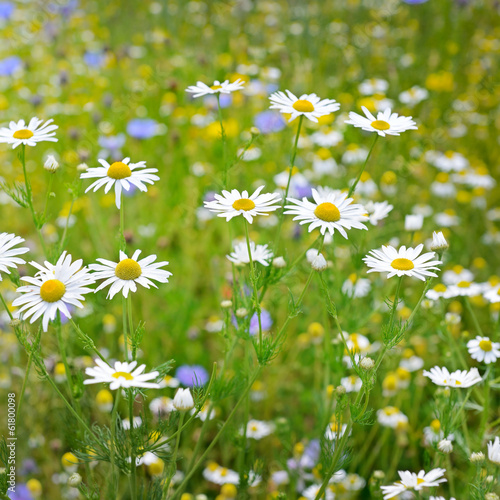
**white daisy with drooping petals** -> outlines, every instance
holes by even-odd
[[[340,108],[340,104],[332,99],[325,99],[321,100],[316,94],[304,94],[299,97],[297,97],[287,89],[286,94],[281,91],[273,93],[269,98],[271,102],[270,109],[277,109],[282,113],[291,115],[289,122],[293,121],[300,116],[304,116],[311,121],[317,123],[319,118],[335,112]]]
[[[286,214],[296,215],[293,220],[300,221],[299,225],[309,224],[309,232],[313,231],[316,227],[320,229],[321,234],[325,234],[327,230],[333,236],[336,229],[347,240],[347,234],[345,230],[353,228],[366,230],[368,228],[361,222],[369,219],[363,206],[358,204],[352,204],[353,199],[347,197],[347,193],[341,193],[333,191],[322,191],[320,194],[317,189],[312,189],[313,203],[304,197],[302,201],[292,198],[287,198],[288,201],[296,205],[286,205],[287,211],[283,212]]]
[[[492,303],[496,303],[500,302],[500,285],[499,287],[498,285],[494,287],[489,289],[485,292],[484,293],[484,298],[490,302]]]
[[[482,379],[477,368],[472,368],[468,371],[464,370],[457,370],[451,373],[450,373],[446,367],[434,366],[430,371],[424,370],[423,375],[431,380],[435,385],[459,388],[468,388],[482,381]]]
[[[0,272],[4,272],[10,275],[10,270],[7,268],[17,268],[17,265],[25,264],[25,260],[16,256],[29,252],[29,248],[25,247],[12,248],[26,240],[18,236],[3,232],[5,233],[0,233]],[[0,274],[0,282],[2,278]]]
[[[493,463],[499,466],[500,466],[500,437],[496,436],[494,441],[492,441],[488,442],[487,447],[488,445],[488,459]]]
[[[422,469],[418,474],[408,471],[398,471],[401,480],[389,486],[380,486],[384,495],[384,500],[387,500],[395,497],[408,490],[419,491],[426,487],[434,487],[447,480],[446,478],[442,477],[446,471],[445,469],[437,468],[427,473]]]
[[[14,317],[26,320],[31,317],[30,323],[34,322],[39,318],[43,316],[42,322],[43,330],[47,331],[49,322],[55,319],[58,311],[66,317],[71,319],[71,314],[67,305],[83,308],[83,295],[93,291],[87,286],[96,282],[87,267],[82,267],[82,259],[72,262],[71,254],[63,253],[55,264],[46,261],[43,266],[35,262],[29,262],[40,271],[33,277],[20,277],[30,285],[20,286],[16,291],[24,295],[15,299],[12,305],[21,308],[14,313]]]
[[[90,168],[81,174],[80,178],[99,178],[87,188],[85,193],[92,189],[95,192],[100,188],[104,186],[104,192],[107,194],[114,185],[115,191],[115,199],[116,207],[120,210],[122,190],[128,191],[132,185],[144,192],[148,191],[146,184],[152,184],[160,179],[155,173],[159,171],[154,168],[143,168],[147,162],[130,163],[130,158],[125,158],[121,161],[110,164],[105,159],[99,159],[100,167]]]
[[[251,254],[253,263],[257,262],[267,267],[273,258],[273,252],[268,249],[268,245],[256,245],[254,241],[250,241],[250,252],[249,256],[248,246],[246,242],[234,243],[234,251],[229,255],[227,255],[227,259],[238,266],[250,263],[250,256]]]
[[[55,131],[59,126],[52,124],[53,120],[51,119],[47,121],[42,125],[43,120],[33,117],[27,125],[24,120],[20,120],[17,122],[11,121],[8,128],[4,127],[0,128],[0,142],[12,144],[14,149],[22,144],[26,146],[35,146],[39,142],[45,141],[52,142],[56,142],[59,140],[53,136],[55,136]]]
[[[380,136],[393,135],[397,136],[401,133],[408,130],[417,130],[418,128],[411,117],[398,116],[396,113],[391,113],[391,109],[387,109],[378,113],[376,118],[366,107],[362,106],[362,110],[366,116],[362,116],[354,112],[349,113],[349,120],[345,121],[346,124],[350,124],[369,132],[376,132]]]
[[[215,201],[204,201],[205,208],[218,214],[218,217],[225,217],[227,222],[234,217],[242,215],[251,225],[254,216],[261,215],[269,215],[268,212],[272,212],[281,207],[275,204],[281,200],[281,196],[276,193],[270,193],[260,194],[264,186],[260,186],[250,197],[247,190],[240,192],[234,188],[231,192],[224,190],[222,191],[222,195],[214,194]]]
[[[111,390],[122,388],[126,389],[131,388],[161,388],[159,383],[148,382],[158,377],[159,373],[155,371],[148,373],[144,373],[146,365],[144,364],[136,368],[138,361],[133,361],[129,363],[116,361],[113,368],[100,359],[95,358],[96,367],[86,367],[85,373],[92,378],[84,380],[85,385],[101,383],[108,383]]]
[[[130,259],[123,251],[120,251],[120,259],[117,263],[104,259],[96,259],[101,264],[92,264],[88,267],[94,272],[92,275],[96,280],[101,279],[105,280],[95,289],[95,293],[111,284],[107,297],[111,299],[121,290],[123,295],[126,299],[130,291],[135,293],[137,290],[137,284],[149,289],[151,285],[158,288],[152,280],[162,283],[168,283],[168,279],[173,273],[159,268],[168,265],[168,261],[155,262],[157,255],[151,255],[140,260],[138,260],[141,250],[136,250]]]
[[[468,341],[467,345],[468,351],[472,358],[480,362],[487,363],[485,364],[495,363],[500,356],[500,342],[493,342],[487,337],[476,336],[476,338]]]
[[[230,93],[244,88],[244,80],[238,79],[234,82],[230,83],[228,79],[222,82],[218,81],[219,80],[214,81],[213,85],[209,86],[199,80],[195,86],[189,86],[185,92],[192,93],[194,98],[214,94],[230,94]]]
[[[388,272],[387,278],[405,276],[415,277],[423,281],[428,277],[434,277],[438,276],[431,270],[440,270],[435,266],[443,263],[438,260],[431,260],[435,258],[435,252],[430,252],[420,255],[424,246],[421,244],[414,248],[402,246],[398,250],[390,245],[384,246],[379,250],[372,250],[363,259],[369,268],[368,273],[375,272]]]

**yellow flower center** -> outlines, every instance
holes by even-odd
[[[314,211],[314,214],[317,218],[327,222],[335,222],[341,219],[341,215],[339,209],[333,204],[329,202],[325,202],[318,205]]]
[[[122,162],[113,162],[110,166],[107,172],[107,176],[114,179],[121,179],[126,178],[131,176],[132,172],[129,166]]]
[[[292,106],[296,111],[305,113],[314,111],[314,107],[312,103],[306,100],[299,99]]]
[[[233,203],[232,207],[236,210],[240,210],[249,211],[255,208],[255,204],[251,199],[243,198],[238,200],[237,200]]]
[[[40,288],[40,295],[43,301],[51,303],[56,302],[64,296],[66,289],[65,285],[60,281],[56,279],[45,281]]]
[[[466,288],[470,287],[470,282],[466,281],[461,281],[456,285],[460,288]]]
[[[399,409],[395,407],[387,407],[382,411],[388,416],[394,415],[398,413],[399,413]]]
[[[435,291],[439,293],[445,292],[447,289],[445,285],[443,284],[438,284],[433,288],[434,290]]]
[[[223,87],[220,85],[212,85],[210,88],[213,90],[219,90]]]
[[[447,158],[451,159],[456,154],[452,151],[447,151],[444,154]]]
[[[377,130],[383,131],[386,130],[390,129],[390,124],[387,122],[383,120],[376,120],[371,123],[371,126]]]
[[[479,342],[479,345],[480,349],[486,352],[488,352],[492,350],[492,342],[489,340],[483,340]]]
[[[259,429],[258,428],[255,424],[253,426],[252,424],[250,428],[251,430],[251,431],[255,432]]]
[[[412,261],[406,258],[396,258],[391,262],[391,266],[395,269],[403,271],[407,271],[413,269],[414,265]]]
[[[115,269],[115,274],[119,279],[124,280],[134,280],[141,276],[142,272],[140,265],[133,259],[128,258],[119,262]]]
[[[228,473],[228,469],[226,468],[221,468],[221,470],[219,472],[221,477],[225,477]]]
[[[458,381],[457,379],[455,382],[455,385],[460,386],[458,385],[462,385],[462,382]]]
[[[34,135],[32,131],[28,129],[22,129],[15,132],[14,131],[13,138],[20,139],[30,139]]]
[[[440,422],[438,419],[434,419],[430,424],[430,426],[434,433],[436,433],[436,434],[440,432],[441,426]]]
[[[125,378],[127,380],[133,380],[134,377],[129,373],[127,372],[116,372],[112,374],[112,377],[117,379],[121,378]]]
[[[419,485],[425,482],[425,480],[421,478],[417,478],[417,485]]]

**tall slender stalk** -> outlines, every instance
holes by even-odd
[[[348,192],[348,197],[349,197],[353,194],[360,179],[366,167],[366,166],[379,137],[378,132],[375,136],[374,140],[367,156],[360,171],[359,172],[357,177],[355,181],[350,188]]]

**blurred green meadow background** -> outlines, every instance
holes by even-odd
[[[0,1],[0,121],[51,117],[58,126],[57,143],[42,143],[26,152],[36,209],[43,210],[50,175],[54,179],[42,233],[53,259],[67,230],[65,249],[88,265],[98,258],[117,259],[119,216],[112,193],[83,193],[89,183],[79,179],[82,163],[95,168],[98,158],[117,159],[128,157],[158,169],[159,181],[144,194],[136,192],[124,198],[127,246],[170,262],[171,282],[150,290],[141,289],[133,296],[134,318],[146,322],[139,360],[151,368],[173,358],[175,365],[201,365],[210,373],[214,362],[223,363],[232,334],[221,327],[229,314],[219,304],[231,296],[231,267],[225,256],[232,250],[227,223],[200,208],[212,192],[220,192],[223,148],[215,98],[194,99],[184,90],[194,83],[244,79],[246,88],[221,100],[228,155],[232,160],[228,187],[250,191],[265,183],[267,193],[283,187],[277,175],[287,171],[297,121],[290,123],[277,112],[269,113],[268,95],[279,88],[338,100],[341,110],[315,124],[305,120],[295,166],[310,184],[345,190],[362,163],[347,161],[346,153],[371,148],[372,137],[343,123],[349,111],[387,107],[416,121],[419,129],[379,141],[355,199],[388,200],[395,208],[381,226],[350,233],[348,241],[338,237],[324,251],[333,264],[327,281],[345,330],[380,342],[385,297],[395,293],[391,282],[369,274],[373,289],[368,297],[352,299],[341,291],[350,275],[367,278],[363,255],[393,240],[407,245],[427,242],[434,230],[443,230],[450,244],[442,269],[470,268],[477,282],[494,281],[499,273],[500,211],[498,203],[500,104],[499,67],[500,41],[499,4],[493,1],[433,0],[422,2],[345,0],[338,1],[91,1]],[[338,340],[328,361],[321,346],[327,328],[334,339],[338,333],[330,321],[317,281],[313,281],[303,302],[302,313],[290,322],[285,346],[254,387],[250,413],[256,419],[275,422],[277,432],[250,445],[247,461],[259,464],[264,481],[246,493],[252,498],[301,497],[289,487],[273,484],[269,476],[325,432],[322,424],[333,389],[350,373],[343,364],[343,346]],[[396,371],[405,349],[422,358],[427,369],[435,364],[458,367],[456,347],[473,367],[464,345],[475,333],[471,317],[464,312],[459,324],[443,326],[445,312],[463,313],[460,300],[426,308],[402,346],[390,353],[369,403],[376,409],[395,405],[409,417],[404,430],[360,426],[352,433],[352,462],[344,468],[368,481],[375,469],[388,474],[382,485],[396,480],[396,470],[417,470],[432,462],[433,452],[423,444],[423,429],[433,421],[434,391],[419,372],[410,374],[409,387],[384,396],[384,377]],[[32,369],[17,424],[17,468],[19,484],[36,478],[44,489],[41,498],[82,498],[76,489],[68,487],[62,455],[78,447],[73,422],[63,404]],[[104,293],[89,296],[76,321],[99,347],[121,360],[121,299],[107,300]],[[1,314],[0,380],[5,392],[20,392],[28,360],[10,327],[7,314]],[[261,306],[269,313],[271,334],[286,320],[290,293],[299,295],[311,268],[305,259],[289,276],[271,289]],[[23,236],[31,250],[28,260],[45,260],[29,212],[0,191],[1,230]],[[287,263],[298,257],[317,237],[285,216],[281,252]],[[474,179],[462,181],[433,167],[428,153],[458,152],[467,159]],[[239,427],[236,419],[209,457],[226,467],[237,468]],[[0,177],[8,184],[24,181],[17,150],[2,144]],[[478,296],[471,299],[486,332],[498,339],[495,323],[499,308]],[[92,362],[69,326],[65,328],[71,365],[77,374]],[[94,422],[107,423],[110,414],[99,409],[95,398],[99,387],[85,388],[80,399],[83,413]],[[204,480],[200,469],[189,482],[186,492],[221,499],[220,487]],[[53,331],[42,334],[41,349],[52,374],[60,361]],[[407,318],[424,285],[408,279],[398,316]],[[457,489],[472,480],[465,451],[452,457]],[[251,226],[251,238],[259,244],[272,244],[276,228],[260,219]],[[226,361],[231,374],[244,373],[243,348],[239,343]],[[181,472],[200,434],[194,427],[181,444]],[[425,213],[424,227],[413,234],[403,228],[406,214]],[[499,434],[498,388],[488,415],[491,435]],[[340,134],[335,145],[322,146],[310,138],[317,132]],[[415,86],[427,92],[420,102],[402,102],[401,94]],[[359,490],[337,492],[337,498],[372,498],[367,486]],[[360,91],[361,84],[376,78],[388,82],[385,90]],[[48,153],[58,158],[60,169],[53,175],[42,168]],[[313,164],[332,159],[337,167],[323,175]],[[0,288],[11,303],[15,287],[5,276]],[[228,415],[235,398],[222,400],[216,418]],[[233,237],[245,235],[242,220],[231,221]],[[143,465],[140,476],[146,489],[155,475]],[[471,427],[482,420],[480,407],[470,412]],[[362,447],[374,431],[381,446]],[[147,399],[162,395],[172,397],[175,390],[165,387]],[[452,184],[451,195],[443,196],[438,184]],[[106,474],[95,468],[96,482],[105,482]],[[206,444],[218,428],[215,423],[205,436]],[[330,379],[323,378],[323,364],[329,363]],[[474,450],[483,445],[470,431]],[[20,267],[20,275],[34,273],[28,265]],[[2,429],[6,419],[3,402],[0,417]],[[33,491],[20,499],[38,498]],[[443,332],[450,330],[454,344]]]

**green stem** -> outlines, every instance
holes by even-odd
[[[352,185],[350,189],[349,188],[348,197],[349,197],[353,194],[358,183],[364,171],[375,145],[376,144],[379,137],[378,132],[375,136],[374,140],[368,154],[358,175],[355,181]]]
[[[127,298],[127,300],[128,324],[129,322],[129,334],[131,338],[132,346],[132,359],[135,360],[136,358],[136,345],[134,337],[134,331],[132,315],[132,297],[130,292]]]
[[[12,320],[14,319],[12,314],[4,298],[2,293],[0,291],[0,300],[2,303],[4,308],[8,315],[11,321]]]
[[[129,408],[130,430],[129,437],[130,435],[131,455],[131,477],[130,482],[131,496],[132,500],[137,500],[137,470],[136,461],[135,446],[133,437],[134,429],[134,413],[133,409],[134,401],[134,396],[133,389],[130,389],[128,394],[129,402]]]
[[[180,412],[178,428],[179,432],[177,434],[174,450],[172,457],[172,466],[167,479],[165,482],[163,490],[162,499],[168,498],[168,493],[171,481],[177,469],[177,463],[176,465],[178,451],[179,447],[181,433],[180,430],[182,426],[185,414],[186,413],[182,411]]]
[[[228,167],[227,160],[227,138],[223,124],[222,109],[220,103],[220,94],[217,92],[218,116],[219,120],[221,129],[221,137],[223,148],[223,189],[227,188]]]
[[[77,334],[84,343],[84,347],[89,349],[95,353],[102,361],[109,365],[108,361],[100,352],[96,347],[92,339],[84,332],[81,329],[75,322],[71,317],[69,320],[75,330]]]
[[[280,213],[279,218],[276,238],[274,246],[274,251],[275,255],[278,255],[281,230],[282,225],[284,216],[284,210],[290,187],[297,151],[298,142],[303,121],[304,115],[299,116],[299,122],[291,155],[289,168],[290,168],[287,184],[284,195],[283,199]]]
[[[111,487],[112,493],[111,498],[116,498],[117,494],[117,490],[119,479],[119,469],[115,469],[115,459],[116,437],[117,410],[119,405],[121,394],[121,387],[116,391],[116,395],[111,417],[111,441],[110,445],[111,475],[112,476]]]
[[[257,313],[259,329],[259,354],[261,357],[263,350],[262,325],[261,322],[261,309],[259,301],[259,295],[257,287],[257,283],[255,274],[255,270],[252,256],[251,252],[251,248],[249,236],[249,228],[248,230],[249,223],[245,219],[245,233],[248,253],[249,255],[250,271],[253,288],[254,309]]]
[[[477,317],[471,305],[469,297],[464,297],[464,301],[467,309],[472,318],[475,327],[477,331],[478,332],[476,333],[482,337],[485,335],[483,333]]]
[[[49,175],[49,181],[47,191],[44,208],[42,219],[44,221],[46,217],[48,206],[50,196],[52,188],[54,178],[55,174],[51,172]]]
[[[124,342],[124,355],[125,359],[127,362],[129,361],[128,348],[127,317],[127,300],[123,295],[122,300],[122,323]]]
[[[56,324],[56,335],[61,358],[65,368],[66,379],[68,384],[69,392],[71,401],[75,405],[77,404],[74,398],[74,391],[73,380],[67,359],[66,351],[62,334],[62,327],[60,317],[58,312]]]

